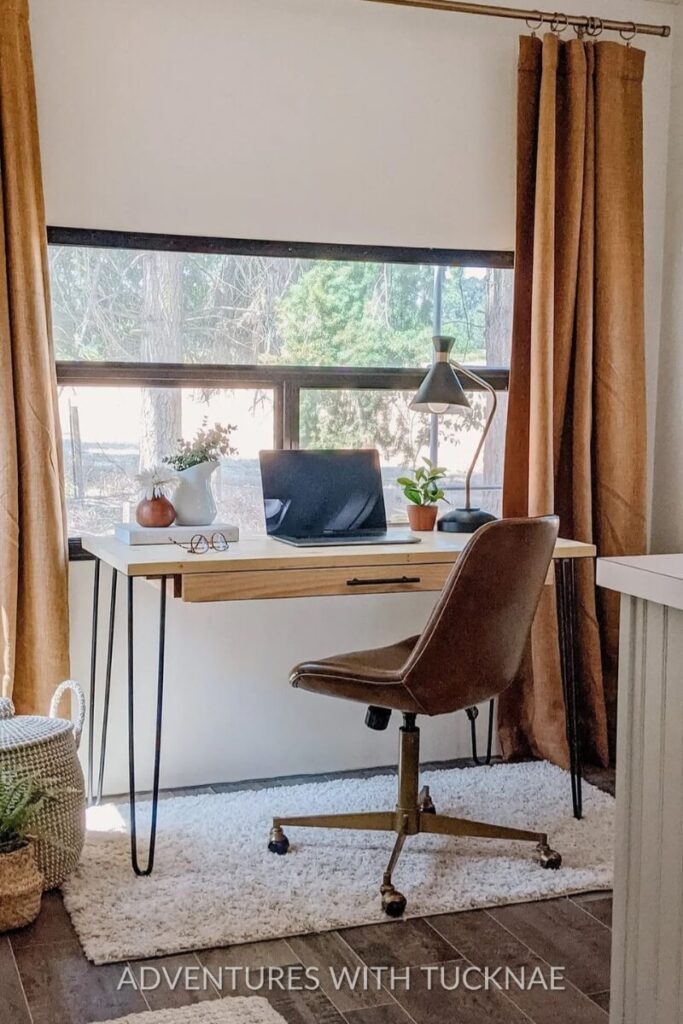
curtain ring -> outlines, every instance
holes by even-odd
[[[637,35],[637,29],[634,22],[630,22],[626,28],[618,30],[621,38],[625,43],[627,47],[630,47],[632,39]]]
[[[527,27],[530,31],[532,37],[536,38],[536,32],[543,26],[543,18],[540,11],[532,11],[531,16],[525,19]],[[538,22],[534,23],[534,15]]]
[[[568,18],[565,13],[555,12],[552,18],[550,25],[551,31],[559,36],[568,28]]]
[[[602,19],[596,16],[588,17],[585,31],[591,38],[596,38],[603,32],[603,24]]]

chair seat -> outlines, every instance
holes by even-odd
[[[379,648],[342,654],[312,662],[301,663],[292,670],[290,681],[293,686],[308,691],[392,709],[408,713],[423,713],[423,709],[401,680],[402,670],[419,638],[415,636],[394,644]]]

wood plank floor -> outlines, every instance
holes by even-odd
[[[611,896],[601,893],[505,907],[380,924],[268,942],[209,950],[135,963],[97,967],[86,961],[58,892],[45,895],[41,916],[33,926],[0,937],[0,1024],[91,1024],[146,1010],[179,1007],[234,994],[264,994],[289,1024],[530,1024],[608,1024]],[[505,989],[475,990],[482,978],[470,972],[471,987],[463,986],[464,971],[472,967],[531,973],[536,966],[547,981],[551,967],[563,968],[564,991],[551,992],[539,984],[526,991],[513,983]],[[143,992],[121,981],[144,978],[146,968],[157,968],[160,984]],[[158,976],[147,970],[147,984]]]

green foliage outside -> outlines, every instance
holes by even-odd
[[[422,265],[298,260],[53,246],[49,249],[56,353],[59,359],[143,361],[149,359],[168,360],[172,354],[181,362],[255,363],[273,361],[303,365],[400,367],[426,365],[431,357],[433,267]],[[443,331],[456,336],[455,358],[485,363],[486,276],[471,276],[465,268],[449,268],[444,287]]]
[[[283,342],[277,361],[301,365],[404,367],[427,366],[431,357],[434,269],[429,266],[325,262],[314,264],[280,297],[276,317]],[[379,447],[385,457],[400,457],[405,464],[413,464],[429,438],[429,418],[415,415],[408,410],[409,395],[376,391],[316,391],[302,394],[300,425],[302,445],[310,447],[355,447],[367,444]],[[469,275],[461,268],[452,268],[446,278],[443,299],[443,331],[455,336],[454,358],[485,363],[485,327],[486,279]]]
[[[431,266],[340,262],[316,262],[281,295],[277,309],[278,323],[283,345],[277,361],[303,365],[402,367],[426,366],[431,358],[431,348],[434,270]],[[455,336],[454,358],[485,362],[484,350],[485,282],[483,278],[465,277],[463,268],[452,268],[447,276],[444,289],[444,331]]]

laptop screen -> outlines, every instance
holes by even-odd
[[[318,537],[338,533],[386,530],[386,519],[378,451],[370,450],[261,451],[260,463],[267,534],[298,538]]]

